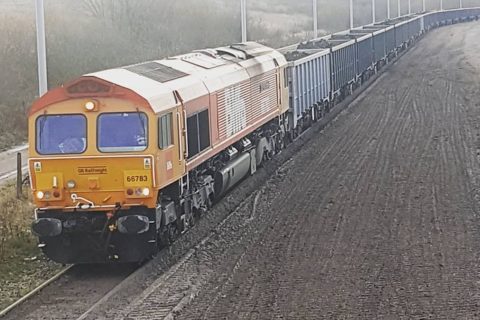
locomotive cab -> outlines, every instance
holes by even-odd
[[[158,184],[166,184],[181,172],[183,158],[177,146],[179,137],[174,132],[182,131],[183,119],[174,120],[174,115],[181,116],[181,107],[176,106],[160,114],[154,113],[146,103],[131,93],[96,79],[87,79],[50,92],[35,104],[29,117],[30,149],[29,167],[34,200],[37,208],[33,231],[40,237],[40,247],[53,259],[61,263],[82,262],[104,262],[106,258],[122,261],[140,261],[156,244],[156,228],[150,228],[150,224],[157,224]],[[98,94],[102,89],[110,94],[103,96]],[[138,249],[131,245],[138,242]]]

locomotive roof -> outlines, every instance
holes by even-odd
[[[148,101],[155,112],[161,112],[178,105],[173,92],[177,91],[183,101],[190,101],[243,81],[247,80],[260,74],[274,70],[277,65],[286,65],[286,59],[275,50],[254,42],[247,42],[224,47],[195,51],[191,53],[175,56],[170,58],[142,63],[125,67],[112,69],[93,73],[85,76],[98,78],[133,91]]]
[[[118,97],[129,99],[140,105],[149,106],[157,113],[168,110],[178,105],[177,97],[186,102],[202,97],[264,73],[274,70],[278,66],[286,66],[287,62],[282,54],[273,49],[254,42],[246,42],[224,47],[200,50],[160,60],[151,61],[123,67],[106,70],[85,75],[63,86],[51,90],[35,102],[30,110],[30,114],[43,109],[52,104],[73,98]]]

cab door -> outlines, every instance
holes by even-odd
[[[159,182],[159,187],[162,188],[182,178],[186,173],[185,169],[186,157],[187,153],[185,139],[185,127],[184,112],[182,104],[180,104],[175,107],[167,111],[162,113],[157,116],[158,126],[158,149],[157,158],[157,179]]]
[[[179,104],[177,108],[176,117],[176,123],[177,121],[176,130],[176,134],[175,134],[178,138],[178,162],[182,169],[182,175],[186,174],[186,162],[188,158],[188,153],[187,130],[187,124],[186,109],[183,100],[178,91],[174,92],[176,100]]]

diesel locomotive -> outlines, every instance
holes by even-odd
[[[285,138],[288,97],[285,57],[275,50],[256,43],[244,43],[228,47],[199,51],[159,61],[154,61],[86,75],[72,82],[51,91],[35,102],[30,111],[30,160],[31,182],[37,207],[33,229],[40,238],[40,245],[50,258],[61,263],[101,262],[112,260],[123,262],[143,260],[192,225],[196,217],[209,208],[215,200],[248,174],[253,174],[258,166],[282,147]]]

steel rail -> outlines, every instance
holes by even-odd
[[[5,316],[14,309],[18,306],[38,293],[43,289],[55,281],[63,275],[74,267],[74,265],[70,265],[70,266],[64,268],[49,279],[42,283],[34,289],[28,293],[0,312],[0,318]]]

